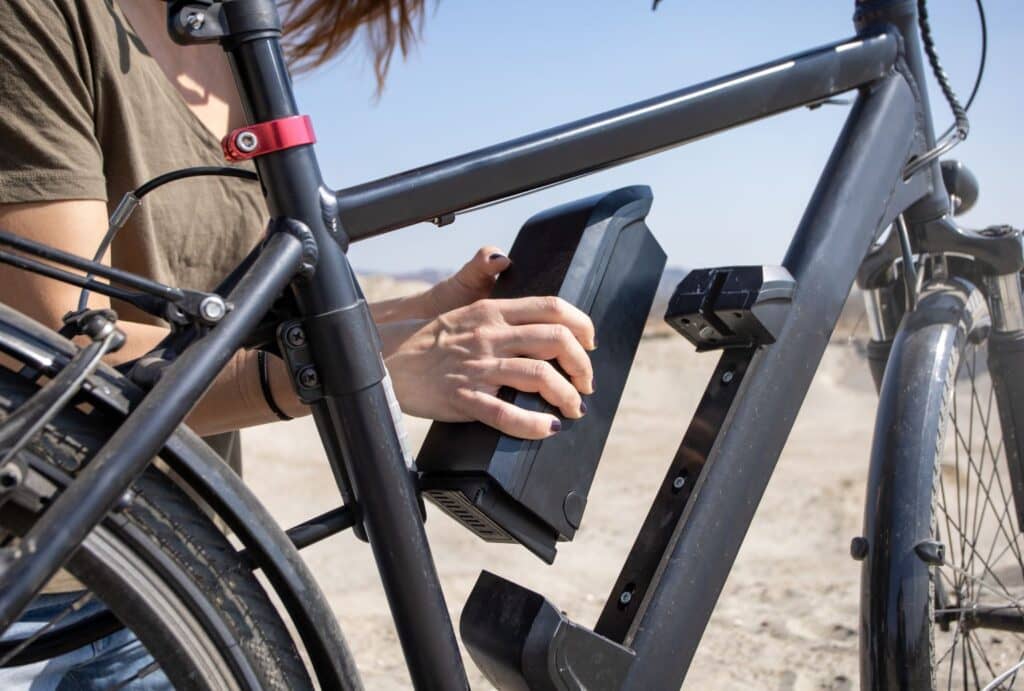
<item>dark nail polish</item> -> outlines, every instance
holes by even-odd
[[[585,415],[587,412],[587,405],[585,401],[581,401],[580,408],[580,412]]]
[[[490,255],[489,254],[488,260],[491,261],[496,261],[500,259],[506,258],[504,254],[498,253],[494,253]]]
[[[562,428],[562,424],[560,420],[554,419],[551,423],[550,430],[555,433],[559,432]]]

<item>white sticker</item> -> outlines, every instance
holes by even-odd
[[[409,447],[408,434],[405,427],[403,414],[396,396],[391,378],[386,366],[382,360],[382,365],[384,368],[385,376],[382,382],[385,390],[391,414],[406,466],[412,471],[414,468],[414,460]]]

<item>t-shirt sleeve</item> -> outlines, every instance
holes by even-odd
[[[0,0],[0,203],[85,199],[107,200],[102,151],[95,133],[95,106],[88,46],[77,23],[73,4],[59,0]]]

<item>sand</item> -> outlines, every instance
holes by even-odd
[[[854,345],[839,343],[830,347],[709,625],[684,687],[695,689],[850,689],[858,687],[857,644],[859,565],[847,555],[850,538],[859,533],[875,400],[866,366]],[[463,604],[482,567],[541,592],[581,624],[593,625],[717,358],[714,354],[697,355],[681,337],[645,339],[641,346],[595,482],[581,529],[575,542],[562,545],[554,566],[547,566],[518,546],[486,544],[430,506],[427,529],[453,619],[457,621]],[[309,548],[304,553],[343,627],[368,689],[408,689],[410,685],[370,549],[347,533]],[[302,420],[249,430],[244,435],[247,480],[281,523],[290,525],[337,505],[339,499],[311,421]],[[418,446],[429,426],[428,421],[406,418],[411,440]],[[466,663],[473,689],[491,688],[466,655]]]

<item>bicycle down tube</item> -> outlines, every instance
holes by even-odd
[[[864,86],[786,256],[785,264],[799,284],[790,320],[776,344],[754,355],[671,544],[622,639],[638,653],[627,683],[630,688],[680,683],[782,447],[861,260],[882,223],[936,186],[930,168],[903,182],[902,167],[923,141],[915,137],[921,106],[904,77],[895,70],[900,43],[896,33],[882,32],[846,40],[625,108],[333,194],[324,186],[312,145],[302,145],[256,158],[271,214],[306,231],[276,233],[232,297],[236,311],[173,365],[171,374],[199,359],[206,366],[190,378],[166,377],[99,455],[122,469],[140,470],[158,447],[123,444],[154,417],[181,419],[215,375],[213,350],[233,352],[244,340],[243,328],[225,329],[233,323],[253,325],[302,262],[316,260],[315,270],[292,280],[293,295],[310,340],[324,396],[313,405],[325,446],[340,451],[337,472],[347,478],[378,565],[412,679],[418,688],[465,688],[466,676],[424,531],[413,478],[405,465],[383,384],[384,374],[374,328],[345,253],[347,243],[463,210],[660,151],[753,120]],[[183,38],[188,42],[221,40],[228,51],[249,122],[260,123],[298,114],[279,43],[280,26],[273,0],[240,0],[220,6],[229,34],[218,34],[215,20]],[[77,544],[53,527],[44,551],[23,558],[1,573],[0,627],[13,619],[29,596],[60,566]],[[104,491],[91,500],[89,511],[61,497],[47,513],[48,525],[94,526],[133,479],[133,471],[103,478]],[[100,464],[74,484],[77,495],[91,495],[99,484]],[[725,506],[734,512],[725,531],[714,513]],[[202,6],[172,3],[179,16]],[[171,398],[181,403],[175,410],[160,409]],[[32,579],[14,580],[31,568]]]

